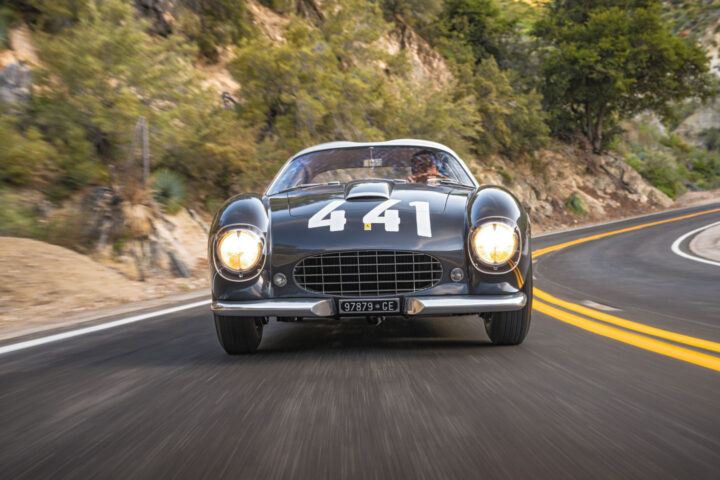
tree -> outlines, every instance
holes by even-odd
[[[180,18],[181,29],[184,33],[196,42],[202,55],[212,62],[219,61],[218,47],[237,43],[242,39],[252,34],[251,22],[245,4],[245,0],[183,0],[176,9],[175,15]]]
[[[380,0],[381,9],[390,16],[391,21],[395,15],[399,15],[406,21],[414,27],[420,27],[434,21],[443,8],[443,0]]]
[[[389,28],[376,4],[365,0],[345,0],[340,8],[328,8],[329,14],[320,28],[308,28],[304,22],[294,18],[285,30],[286,42],[274,44],[260,37],[245,41],[231,67],[232,72],[242,85],[239,95],[241,115],[248,123],[259,127],[258,142],[262,151],[275,163],[310,144],[335,140],[371,141],[416,136],[449,143],[461,153],[468,152],[477,132],[477,112],[474,98],[469,95],[457,95],[453,84],[444,89],[417,83],[407,76],[404,54],[391,55],[373,45]]]
[[[609,132],[616,130],[619,121],[645,110],[652,110],[667,118],[671,115],[669,103],[694,96],[706,97],[709,93],[709,69],[707,56],[693,40],[676,37],[662,21],[660,0],[553,0],[535,27],[535,34],[548,43],[543,69],[545,103],[551,113],[555,131],[580,130],[586,135],[596,153],[601,151]]]
[[[437,23],[435,35],[446,37],[456,38],[470,47],[475,58],[475,62],[479,64],[483,59],[493,56],[499,61],[502,59],[504,50],[503,37],[511,32],[514,27],[514,21],[505,17],[498,3],[494,0],[446,0],[443,10]]]
[[[500,70],[495,59],[491,57],[480,64],[474,77],[474,89],[479,100],[478,105],[482,129],[482,134],[478,136],[478,148],[480,152],[488,153],[499,151],[511,157],[536,150],[547,143],[548,128],[545,122],[545,115],[541,107],[541,95],[533,90],[525,93],[515,90],[512,85],[511,78],[514,72]]]
[[[256,180],[252,158],[252,132],[243,125],[234,113],[221,111],[219,94],[203,86],[203,79],[192,67],[191,61],[196,52],[182,36],[154,37],[147,33],[149,24],[137,16],[131,4],[122,0],[107,0],[96,3],[90,2],[74,23],[57,34],[38,34],[38,44],[42,65],[34,71],[38,87],[34,90],[28,121],[33,129],[18,123],[22,136],[37,149],[50,144],[54,152],[46,169],[54,174],[49,193],[55,199],[61,199],[76,189],[88,184],[107,184],[113,171],[117,172],[126,166],[131,138],[138,117],[145,116],[149,123],[153,167],[166,166],[196,180],[197,193],[230,193],[242,182],[249,187]],[[19,174],[3,181],[18,183],[26,178]],[[12,158],[0,161],[11,162]]]

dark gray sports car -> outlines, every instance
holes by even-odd
[[[264,325],[271,319],[290,321],[312,317],[334,318],[362,315],[375,324],[387,317],[481,315],[490,338],[494,344],[520,344],[531,326],[532,274],[529,219],[515,196],[498,186],[479,186],[467,167],[452,150],[438,143],[415,140],[395,140],[381,143],[334,142],[313,147],[296,154],[282,168],[264,194],[242,194],[229,199],[215,216],[209,237],[212,283],[212,307],[219,341],[228,354],[254,352],[260,343]]]

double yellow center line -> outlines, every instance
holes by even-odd
[[[631,321],[557,298],[535,287],[533,308],[557,319],[596,334],[611,338],[647,350],[715,370],[720,372],[720,358],[675,344],[680,344],[720,354],[720,343],[705,340],[657,328]],[[533,258],[575,245],[607,237],[654,226],[718,212],[720,208],[705,211],[639,225],[585,237],[533,251]],[[589,320],[586,316],[600,321]]]

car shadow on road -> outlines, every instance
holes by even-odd
[[[348,358],[423,357],[440,354],[445,358],[453,356],[465,356],[483,351],[482,355],[502,352],[502,348],[494,348],[486,336],[482,321],[476,317],[453,317],[432,319],[391,319],[378,326],[371,326],[363,319],[309,321],[297,323],[272,322],[266,326],[263,341],[255,354],[231,356],[225,354],[218,342],[211,319],[199,323],[196,318],[184,321],[171,331],[164,330],[164,335],[153,335],[156,326],[150,324],[144,329],[125,333],[117,330],[103,342],[64,344],[68,351],[63,356],[63,362],[57,362],[54,355],[40,355],[32,362],[38,368],[50,371],[67,367],[68,363],[105,370],[109,367],[186,366],[203,367],[224,366],[244,366],[251,369],[262,365],[311,362],[319,360]]]
[[[485,335],[482,321],[477,319],[470,321],[465,318],[419,319],[406,320],[392,318],[378,326],[369,325],[364,319],[350,319],[303,322],[296,324],[270,324],[266,330],[265,337],[256,355],[271,355],[302,352],[345,353],[349,351],[397,350],[410,351],[474,349],[474,348],[491,346]]]

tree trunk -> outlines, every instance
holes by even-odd
[[[588,101],[585,104],[585,121],[584,132],[594,150],[594,130],[593,125],[592,114]]]
[[[603,127],[604,117],[606,113],[607,105],[603,104],[600,108],[594,127],[594,133],[591,142],[594,154],[600,154],[602,150],[603,134]]]

